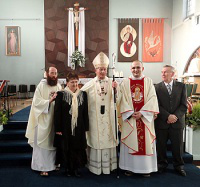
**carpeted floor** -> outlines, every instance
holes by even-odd
[[[118,180],[115,173],[108,175],[103,175],[97,176],[89,172],[86,168],[82,170],[82,177],[80,178],[70,177],[66,177],[63,171],[54,172],[50,172],[50,177],[41,177],[38,172],[32,171],[29,166],[13,167],[15,166],[0,166],[0,187],[60,187],[64,187],[71,186],[69,187],[77,186],[86,187],[93,186],[91,187],[108,186],[114,187],[123,186],[133,186],[137,187],[146,186],[151,187],[151,186],[155,187],[159,186],[160,187],[170,186],[179,187],[179,186],[184,187],[195,187],[200,186],[200,169],[194,165],[190,164],[186,164],[185,169],[187,173],[187,177],[183,177],[177,174],[173,169],[172,165],[170,165],[166,173],[162,174],[157,173],[153,173],[150,178],[145,178],[140,175],[136,174],[134,176],[130,177],[125,176],[122,172]],[[27,121],[29,114],[30,110],[30,106],[16,113],[10,119],[11,122],[18,121]]]
[[[11,116],[9,120],[10,122],[17,121],[27,121],[29,116],[31,106],[29,106],[17,112],[12,116]]]
[[[20,167],[16,168],[12,167],[8,167],[0,168],[0,186],[3,187],[61,187],[65,187],[69,186],[71,187],[76,186],[87,187],[91,186],[95,187],[102,186],[109,186],[114,187],[123,186],[127,187],[128,186],[133,186],[137,187],[146,186],[150,187],[151,186],[158,187],[156,186],[163,187],[167,186],[174,187],[195,187],[200,186],[200,169],[195,166],[191,164],[186,164],[185,169],[187,173],[187,177],[179,176],[173,169],[171,164],[166,173],[162,174],[155,173],[149,178],[145,178],[139,175],[135,175],[131,177],[128,177],[122,174],[121,174],[119,179],[117,179],[115,174],[107,175],[103,175],[97,176],[91,173],[86,169],[82,169],[82,178],[68,177],[64,176],[63,171],[51,172],[49,177],[42,177],[36,172],[31,170],[30,167]]]

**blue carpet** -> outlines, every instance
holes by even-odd
[[[195,187],[200,186],[200,169],[195,166],[191,164],[186,164],[185,169],[187,173],[187,177],[180,176],[173,170],[172,165],[169,165],[167,172],[162,174],[156,173],[152,174],[151,178],[145,178],[139,175],[135,175],[131,177],[128,177],[123,174],[121,174],[119,179],[117,179],[115,174],[107,175],[103,175],[97,176],[90,173],[87,169],[83,169],[82,174],[82,178],[68,177],[64,176],[63,171],[54,172],[50,172],[50,176],[48,178],[40,177],[38,173],[31,170],[30,167],[20,167],[16,168],[12,167],[0,167],[0,186],[3,187],[19,186],[22,187],[47,187],[45,186],[52,187],[64,187],[71,186],[69,187],[77,186],[86,187],[93,186],[91,187],[106,186],[116,187],[121,186],[135,186],[139,187],[143,186],[166,187],[164,186],[177,187]]]
[[[9,122],[18,121],[28,121],[28,119],[30,111],[31,106],[29,106],[17,112],[12,116],[10,117]]]

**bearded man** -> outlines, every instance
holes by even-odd
[[[25,137],[29,138],[28,139],[28,143],[33,147],[32,162],[31,167],[33,170],[40,171],[40,176],[48,176],[48,171],[55,170],[56,166],[55,165],[55,158],[56,150],[53,146],[54,136],[53,120],[54,108],[54,101],[57,95],[57,91],[61,90],[61,86],[57,80],[57,69],[54,67],[49,67],[46,72],[47,79],[42,80],[37,87],[34,95],[30,113]]]

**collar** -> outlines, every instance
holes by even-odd
[[[165,81],[164,83],[166,87],[168,84],[170,84],[170,85],[172,89],[173,83],[173,79],[170,83],[166,83]]]
[[[69,92],[70,94],[74,96],[75,94],[77,96],[79,94],[80,90],[78,87],[75,92],[72,92],[67,85],[64,89],[64,90]]]
[[[96,82],[101,82],[99,83],[104,82],[108,81],[108,77],[107,76],[103,79],[99,79],[98,77],[95,77]]]
[[[133,80],[140,80],[144,78],[145,76],[144,75],[140,76],[142,77],[136,78],[132,75],[129,77]]]

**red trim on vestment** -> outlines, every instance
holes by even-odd
[[[126,120],[126,121],[133,129],[134,131],[134,129],[133,125],[128,121],[130,120]]]
[[[137,151],[131,148],[123,142],[122,143],[130,149],[134,151],[134,152],[138,152]],[[131,153],[130,152],[130,154],[131,154]]]
[[[154,114],[159,114],[159,112],[150,111],[146,110],[142,110],[142,111],[156,113]]]
[[[128,146],[123,142],[122,142],[125,146],[137,153],[137,151],[133,149]],[[139,156],[151,156],[155,154],[147,154],[145,155],[136,155]],[[135,153],[128,153],[132,155]]]
[[[130,124],[128,120],[126,121],[129,125],[130,127],[131,125],[132,131],[125,137],[120,139],[122,140],[126,139],[129,135],[130,137],[130,134],[133,132],[134,128],[131,124],[131,122]]]
[[[132,111],[133,112],[135,111],[133,110],[127,110],[129,111],[122,112],[119,114],[124,114],[124,113]]]
[[[133,131],[133,130],[125,137],[120,139],[122,140],[126,139]]]

